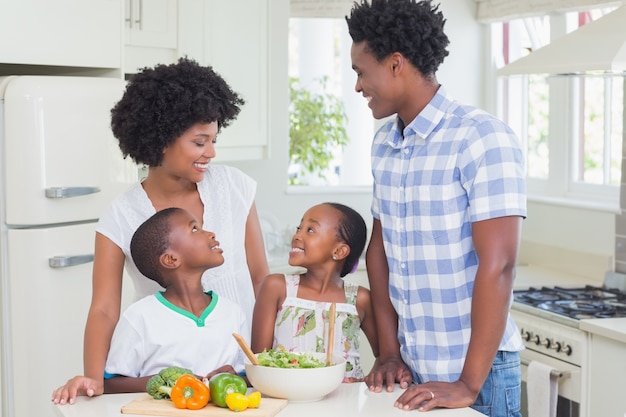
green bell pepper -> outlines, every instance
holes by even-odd
[[[245,395],[247,391],[247,382],[240,376],[228,373],[220,373],[210,377],[209,382],[210,396],[212,401],[219,407],[227,407],[226,400],[226,396],[231,393],[240,393]]]

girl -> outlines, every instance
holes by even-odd
[[[347,362],[344,382],[363,381],[364,374],[360,364],[359,344],[360,328],[364,331],[371,345],[374,356],[378,355],[377,337],[369,290],[341,279],[355,269],[366,242],[367,234],[365,222],[355,210],[339,203],[325,203],[315,206],[306,211],[292,239],[292,248],[289,254],[289,264],[306,268],[306,272],[299,275],[270,274],[263,282],[258,294],[253,316],[252,337],[252,351],[257,352],[272,348],[281,347],[288,351],[307,352],[325,352],[327,347],[329,312],[332,302],[336,303],[336,313],[333,352],[344,356]]]

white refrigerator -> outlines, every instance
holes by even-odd
[[[1,298],[0,345],[0,410],[3,417],[45,417],[55,415],[50,401],[52,390],[73,376],[83,372],[82,352],[84,327],[91,298],[92,264],[96,222],[103,209],[115,196],[138,179],[137,167],[131,160],[123,158],[110,129],[110,110],[123,93],[125,83],[121,79],[86,77],[40,76],[0,76],[0,294]]]

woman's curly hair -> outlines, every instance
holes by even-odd
[[[426,77],[434,75],[440,65],[448,54],[447,48],[449,40],[443,29],[446,21],[439,9],[439,5],[433,6],[430,0],[419,1],[413,0],[363,0],[360,4],[354,3],[350,15],[346,17],[349,33],[354,43],[366,41],[369,49],[379,62],[394,52],[399,52],[403,55]]]
[[[196,61],[184,57],[169,65],[159,64],[151,68],[144,68],[129,80],[124,95],[111,111],[111,127],[124,157],[130,156],[135,162],[153,167],[161,165],[164,149],[171,144],[195,123],[218,123],[218,129],[228,126],[237,116],[245,101],[231,89],[224,79],[209,66],[201,66]]]

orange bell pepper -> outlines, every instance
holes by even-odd
[[[177,379],[175,384],[172,388],[170,395],[172,401],[176,408],[196,410],[205,407],[210,399],[210,390],[205,384],[194,376],[189,374],[184,374]]]

